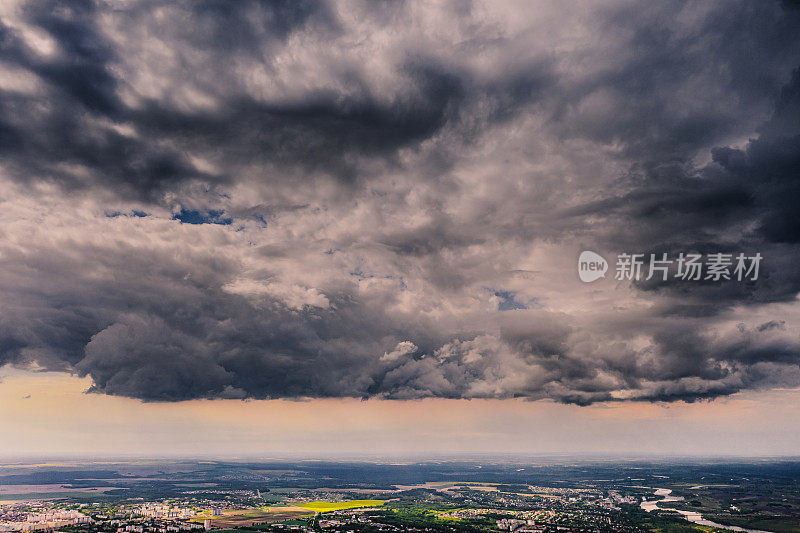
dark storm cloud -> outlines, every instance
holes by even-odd
[[[206,2],[181,4],[170,25],[188,21],[191,31],[161,26],[145,17],[160,6],[146,1],[126,14],[92,2],[31,4],[22,11],[24,20],[52,37],[59,54],[43,59],[27,48],[16,31],[3,27],[3,59],[40,77],[45,94],[4,94],[0,118],[7,169],[22,181],[53,180],[73,188],[100,186],[125,195],[155,202],[180,183],[195,180],[210,184],[229,183],[241,164],[255,164],[278,169],[271,176],[292,172],[329,174],[350,182],[356,178],[361,157],[391,158],[398,149],[424,141],[439,132],[448,120],[456,117],[465,89],[457,71],[424,56],[410,57],[397,67],[409,88],[390,100],[371,93],[357,68],[342,64],[338,82],[349,88],[347,93],[330,87],[269,102],[232,87],[226,93],[225,78],[231,76],[230,57],[238,53],[269,66],[292,34],[304,30],[335,34],[339,31],[323,3],[244,2],[230,3]],[[206,87],[216,101],[212,109],[181,109],[172,101],[144,98],[133,107],[119,95],[126,82],[116,67],[130,53],[115,46],[107,34],[99,33],[100,17],[117,15],[126,24],[154,23],[155,36],[177,53],[201,56],[199,71],[188,72],[189,77],[215,77],[220,87]],[[484,88],[497,97],[497,112],[514,108],[514,101],[528,96],[538,80],[517,79]],[[219,154],[226,168],[214,173],[202,172],[186,160],[186,150]],[[63,166],[77,164],[89,170],[91,177],[77,176]],[[122,134],[114,124],[130,125],[137,134]]]
[[[683,250],[706,254],[717,252],[733,253],[758,251],[766,257],[761,283],[745,283],[726,286],[709,283],[695,285],[690,292],[683,291],[681,306],[692,303],[702,306],[710,303],[719,311],[721,306],[736,305],[745,301],[793,301],[800,289],[800,272],[795,266],[800,254],[796,246],[800,237],[800,218],[796,215],[800,200],[800,70],[794,70],[790,81],[781,90],[771,117],[759,129],[759,135],[742,148],[715,147],[711,150],[712,162],[700,169],[688,164],[671,163],[639,169],[627,185],[630,191],[616,198],[604,200],[581,208],[580,213],[602,213],[609,225],[623,228],[621,220],[638,221],[609,236],[615,249],[634,249],[657,254],[667,252],[674,256]],[[643,283],[641,287],[652,290],[685,289],[677,280],[666,283]]]
[[[134,110],[119,97],[119,87],[125,84],[113,66],[126,55],[98,31],[99,16],[110,14],[93,2],[68,3],[32,4],[22,11],[25,20],[53,38],[58,55],[44,59],[27,49],[12,29],[2,27],[3,59],[40,77],[44,94],[4,94],[0,111],[5,166],[21,181],[54,180],[68,187],[102,186],[123,194],[133,194],[147,200],[156,200],[171,187],[192,179],[212,183],[228,182],[233,178],[226,173],[208,174],[194,168],[184,155],[183,147],[222,153],[233,169],[240,163],[274,164],[281,168],[297,166],[352,179],[359,154],[391,155],[397,148],[428,138],[443,126],[451,103],[460,98],[459,80],[436,65],[427,65],[423,59],[403,67],[415,90],[402,100],[384,103],[366,94],[349,97],[333,90],[322,90],[299,101],[264,102],[242,93],[221,94],[215,110],[182,110],[148,99]],[[181,15],[191,22],[192,31],[168,44],[207,56],[207,68],[221,70],[226,51],[259,54],[263,34],[276,48],[314,15],[328,21],[323,4],[242,2],[234,4],[203,2],[184,4]],[[63,169],[63,165],[81,165],[92,174],[85,178]],[[142,135],[126,135],[113,128],[114,124],[130,124]],[[346,83],[358,85],[357,73],[346,74]],[[155,10],[157,5],[145,3],[136,10]],[[129,24],[138,20],[131,14]]]
[[[685,161],[699,150],[707,149],[730,133],[737,125],[757,119],[785,82],[786,69],[796,68],[800,45],[796,37],[799,17],[797,12],[778,9],[767,9],[754,4],[739,4],[707,13],[690,1],[648,5],[628,4],[608,8],[601,13],[602,25],[626,36],[615,57],[610,57],[575,83],[563,88],[567,95],[557,108],[556,126],[566,136],[588,137],[606,143],[619,142],[622,153],[643,164]],[[682,25],[681,19],[692,21]]]
[[[621,400],[696,401],[751,389],[800,386],[798,317],[800,165],[800,14],[777,3],[592,4],[584,15],[563,7],[467,4],[274,2],[140,2],[123,6],[99,2],[25,3],[0,12],[0,163],[6,191],[2,193],[0,362],[90,375],[94,392],[158,401],[216,398],[345,397],[545,398],[577,404]],[[574,242],[608,252],[761,252],[765,260],[761,279],[748,283],[642,283],[597,297],[563,270]]]
[[[390,157],[398,149],[426,139],[435,134],[445,123],[448,111],[462,95],[458,80],[452,76],[421,65],[408,67],[408,73],[418,92],[406,101],[384,104],[368,96],[349,98],[333,92],[320,92],[299,103],[267,104],[245,97],[232,99],[224,103],[224,110],[214,113],[188,113],[162,108],[155,104],[135,114],[134,122],[150,135],[190,140],[194,148],[203,147],[209,150],[223,150],[232,165],[244,163],[270,164],[284,170],[298,167],[304,172],[330,174],[347,181],[355,180],[359,156]]]
[[[116,93],[119,81],[111,74],[110,63],[117,53],[97,31],[96,6],[90,2],[35,4],[24,9],[25,17],[52,37],[59,54],[54,58],[40,58],[24,45],[18,33],[6,27],[2,28],[2,53],[3,59],[38,76],[45,86],[40,89],[46,94],[21,94],[17,92],[4,92],[0,101],[0,118],[4,141],[0,147],[6,171],[24,182],[55,181],[68,188],[82,188],[101,185],[123,192],[134,190],[146,196],[164,182],[202,175],[193,169],[179,152],[145,141],[130,138],[98,122],[104,118],[114,121],[124,120],[125,108]],[[65,169],[64,165],[79,165],[89,170],[90,176]]]

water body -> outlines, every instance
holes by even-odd
[[[685,498],[671,495],[672,489],[655,489],[655,496],[663,496],[664,499],[644,501],[639,506],[648,513],[658,509],[676,512],[685,517],[688,521],[702,525],[726,529],[739,532],[750,533],[772,533],[767,531],[751,529],[717,523],[706,519],[698,512],[675,509],[663,509],[658,507],[658,502],[664,502],[681,501]]]

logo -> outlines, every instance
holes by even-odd
[[[629,281],[634,282],[655,280],[665,282],[671,280],[720,282],[724,281],[753,282],[759,279],[763,256],[758,252],[753,254],[718,252],[705,254],[690,252],[670,253],[630,253],[626,252],[617,254],[614,279],[618,281]],[[583,251],[578,258],[578,274],[582,282],[589,283],[604,277],[609,267],[604,257],[592,251]]]
[[[608,269],[608,263],[603,257],[596,253],[591,251],[583,251],[580,255],[578,261],[578,273],[581,281],[588,283],[604,277]]]

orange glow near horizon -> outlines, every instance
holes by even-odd
[[[545,401],[432,399],[409,401],[341,399],[285,400],[196,400],[172,403],[145,403],[138,400],[85,393],[91,380],[59,373],[21,371],[7,366],[0,369],[0,417],[6,422],[0,434],[0,453],[7,455],[78,455],[92,452],[105,455],[197,455],[400,456],[482,453],[536,454],[541,453],[574,453],[745,454],[756,449],[767,455],[790,455],[800,450],[800,421],[794,407],[800,399],[800,389],[740,394],[711,402],[660,404],[633,402],[578,407]]]

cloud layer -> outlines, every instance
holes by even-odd
[[[564,3],[180,2],[6,3],[0,13],[0,363],[89,375],[95,392],[159,401],[211,398],[379,397],[528,398],[583,404],[620,400],[695,401],[745,390],[800,386],[800,268],[800,69],[800,11],[778,2],[638,3]],[[759,252],[764,256],[761,277],[755,282],[579,282],[575,267],[584,248],[602,253]]]

